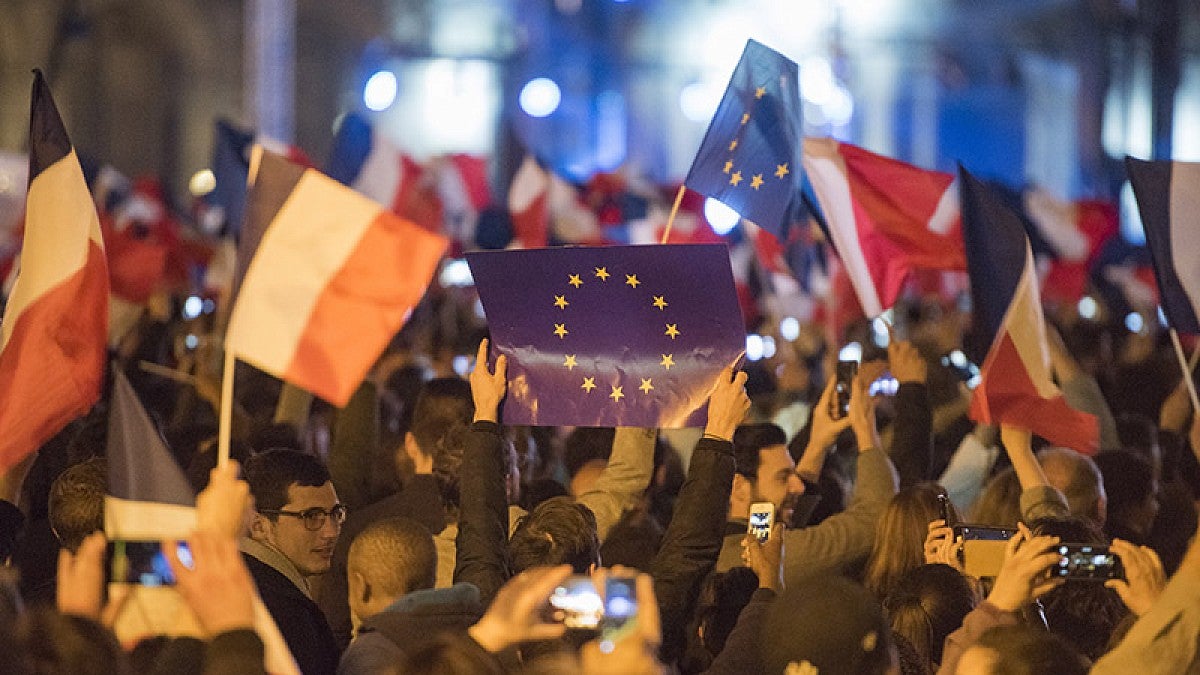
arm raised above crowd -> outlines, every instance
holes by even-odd
[[[1069,514],[1065,496],[1050,484],[1039,462],[1032,449],[1032,435],[1030,431],[1007,424],[1001,424],[1001,439],[1022,488],[1022,493],[1020,498],[1022,519],[1027,522],[1046,517],[1062,517]]]
[[[578,497],[577,501],[590,509],[596,517],[598,538],[603,542],[608,532],[626,510],[633,507],[649,483],[653,469],[653,454],[658,430],[630,427],[618,427],[615,431],[611,454],[608,464],[591,489]]]
[[[896,412],[890,446],[887,451],[897,470],[901,488],[929,479],[933,445],[933,418],[927,385],[927,364],[915,346],[911,342],[892,339],[888,347],[888,357],[889,369],[900,385],[893,400]]]

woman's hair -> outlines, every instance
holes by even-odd
[[[880,599],[886,597],[899,578],[911,570],[925,564],[923,546],[928,530],[928,522],[941,518],[941,507],[939,496],[945,496],[944,488],[932,482],[922,482],[903,489],[893,497],[884,513],[877,529],[873,548],[864,573],[864,585]],[[953,505],[946,501],[952,520],[958,520]]]
[[[1021,519],[1020,504],[1021,486],[1014,470],[1010,467],[994,475],[988,482],[971,509],[970,521],[975,524],[1000,527],[1015,528]]]
[[[943,564],[930,564],[915,568],[900,578],[883,603],[891,629],[909,642],[931,670],[936,670],[942,659],[943,644],[947,636],[961,626],[964,618],[977,605],[978,597],[974,588],[966,577],[950,566]]]

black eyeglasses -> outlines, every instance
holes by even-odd
[[[305,528],[310,531],[317,531],[325,526],[327,518],[332,518],[335,524],[340,527],[345,521],[347,514],[347,508],[341,504],[337,504],[328,510],[317,507],[310,508],[303,511],[292,511],[277,509],[259,510],[259,512],[268,515],[282,515],[300,518],[303,520]]]

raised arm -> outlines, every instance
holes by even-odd
[[[901,488],[929,479],[933,444],[933,420],[927,385],[927,364],[914,345],[910,342],[893,339],[888,345],[888,359],[890,371],[900,384],[894,402],[896,413],[891,444],[888,453],[898,473]]]
[[[596,481],[592,489],[576,498],[578,502],[588,507],[596,517],[598,535],[601,542],[605,540],[608,532],[626,510],[633,507],[648,485],[653,469],[653,456],[657,430],[629,427],[617,427],[615,432],[610,459],[607,466]]]
[[[1068,514],[1067,503],[1063,496],[1057,489],[1050,485],[1041,466],[1033,452],[1031,432],[1006,424],[1001,424],[1001,439],[1017,476],[1022,489],[1021,500],[1021,513],[1024,521],[1028,522],[1045,517],[1061,517]]]

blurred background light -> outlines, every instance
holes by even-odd
[[[1142,333],[1145,328],[1145,321],[1139,312],[1131,312],[1125,316],[1124,323],[1128,331],[1132,333]]]
[[[364,105],[369,109],[376,112],[386,110],[395,102],[398,90],[398,84],[396,74],[389,70],[380,70],[371,75],[364,86],[363,95]]]
[[[680,93],[680,108],[685,118],[693,122],[702,123],[708,123],[711,119],[719,105],[723,90],[722,86],[711,83],[695,82],[684,87]]]
[[[746,338],[746,359],[752,362],[761,360],[764,356],[764,341],[762,336],[757,334],[748,334]]]
[[[1089,296],[1084,296],[1079,300],[1077,308],[1079,316],[1086,320],[1092,320],[1097,316],[1098,306],[1096,300]]]
[[[561,92],[559,87],[552,79],[542,77],[531,80],[523,87],[519,95],[519,103],[523,111],[532,117],[539,118],[547,117],[558,109],[561,99]]]
[[[839,350],[838,359],[842,361],[861,361],[862,355],[862,346],[859,342],[855,341],[847,344]]]
[[[781,320],[779,329],[781,337],[790,342],[795,341],[800,336],[800,322],[794,317],[786,317]]]
[[[731,232],[741,219],[738,213],[720,201],[712,198],[707,198],[704,205],[704,216],[714,231],[719,235],[723,236]]]
[[[805,100],[818,105],[823,105],[830,101],[835,91],[835,85],[832,68],[828,59],[818,54],[805,59],[800,67],[800,77],[801,95]]]
[[[216,186],[215,174],[208,168],[195,172],[189,181],[189,192],[196,197],[200,197],[209,194]]]

